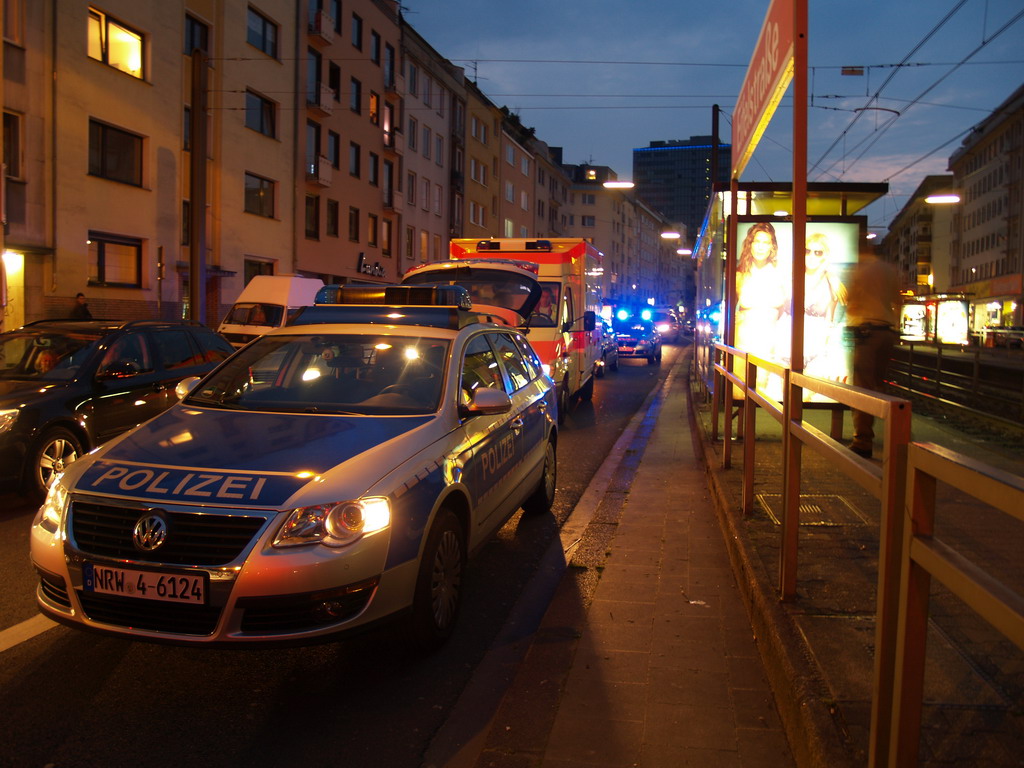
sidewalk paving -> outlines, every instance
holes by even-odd
[[[687,380],[690,351],[684,349],[646,415],[647,428],[632,443],[636,470],[610,487],[580,543],[494,717],[480,737],[476,768],[760,767],[866,765],[872,686],[878,501],[811,451],[805,451],[798,600],[783,605],[777,598],[778,526],[773,517],[781,506],[781,441],[778,426],[762,413],[757,420],[757,510],[748,520],[739,516],[742,473],[738,449],[731,469],[721,469],[721,444],[710,440],[710,409]],[[983,627],[971,625],[960,638],[933,626],[929,633],[929,665],[921,765],[1024,766],[1024,726],[1018,692],[1024,689],[1024,658]],[[954,433],[946,433],[915,417],[914,439],[940,442],[1011,470],[1024,466],[1013,457],[998,456]],[[993,654],[1012,671],[1007,679],[967,658],[962,648]],[[1007,539],[1005,571],[1019,577],[1022,538]],[[933,595],[933,615],[962,620],[954,600]],[[989,524],[972,509],[971,525]]]
[[[688,406],[684,353],[677,366],[648,417],[656,419],[624,503],[599,512],[591,526],[612,526],[614,531],[598,553],[586,544],[577,552],[490,727],[486,743],[475,764],[492,768],[539,766],[578,768],[596,766],[759,766],[781,768],[793,762],[711,499]],[[594,555],[601,576],[589,602],[572,572],[589,568]]]

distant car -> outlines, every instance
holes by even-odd
[[[679,341],[681,330],[677,315],[672,309],[653,309],[652,321],[663,341],[674,343]]]
[[[606,325],[602,333],[600,348],[600,355],[596,372],[597,377],[604,377],[607,371],[617,371],[619,367],[618,356],[618,342],[616,333],[611,328]]]
[[[626,322],[616,328],[618,346],[617,353],[619,358],[646,358],[649,365],[660,364],[662,357],[662,345],[661,338],[652,322],[634,320]]]
[[[41,498],[52,478],[83,453],[162,412],[176,402],[175,385],[184,378],[208,372],[235,351],[228,341],[205,326],[183,322],[80,320],[50,320],[31,323],[18,329],[0,334],[0,485],[20,487]]]
[[[43,614],[70,625],[135,639],[200,646],[289,645],[309,643],[393,619],[416,648],[430,651],[453,632],[467,575],[466,562],[520,508],[539,515],[551,510],[556,484],[557,403],[555,388],[523,334],[515,329],[479,320],[463,287],[329,286],[288,325],[254,340],[204,379],[181,384],[182,401],[150,422],[73,463],[52,487],[31,528],[31,554],[39,576],[37,598]]]

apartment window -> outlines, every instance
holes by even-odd
[[[514,222],[510,219],[504,219],[504,237],[514,237],[515,228],[514,227]]]
[[[356,14],[352,15],[351,33],[352,45],[361,51],[363,47],[363,19]]]
[[[361,174],[360,157],[361,153],[361,149],[359,145],[353,142],[354,143],[350,143],[349,162],[349,174],[358,178]]]
[[[417,179],[416,174],[408,171],[407,176],[406,193],[408,205],[411,207],[415,206],[416,202],[417,186]]]
[[[246,91],[245,126],[272,138],[276,135],[276,104],[251,91]]]
[[[425,179],[421,179],[420,194],[420,201],[422,210],[426,211],[429,210],[431,185],[429,179],[423,178]]]
[[[514,187],[511,181],[505,181],[505,197],[506,201],[510,202],[514,202]]]
[[[360,212],[358,208],[350,207],[349,210],[349,222],[348,226],[349,234],[349,240],[353,242],[359,242],[359,231],[360,227],[359,222]]]
[[[140,187],[142,183],[142,155],[143,141],[142,137],[90,119],[89,174]]]
[[[431,155],[432,132],[429,126],[423,126],[422,137],[422,153],[424,158],[430,159]]]
[[[88,236],[88,254],[89,266],[88,283],[92,285],[119,286],[136,288],[141,286],[141,264],[142,240],[122,237],[89,231]]]
[[[277,34],[278,30],[277,25],[250,7],[248,11],[247,28],[247,42],[273,58],[277,58],[278,52]]]
[[[592,227],[596,226],[596,220],[595,216],[584,215],[580,217],[581,221],[581,226],[586,227]]]
[[[414,97],[418,96],[418,67],[414,64],[410,62],[408,65],[407,84],[408,95]]]
[[[376,125],[380,124],[380,95],[372,91],[371,90],[369,97],[369,116],[371,124]]]
[[[185,20],[184,39],[184,48],[183,53],[186,55],[192,55],[194,48],[206,53],[209,52],[208,42],[209,34],[209,29],[207,25],[190,15],[186,14]]]
[[[395,83],[395,65],[396,53],[394,47],[389,44],[385,44],[384,51],[384,79],[385,87],[394,87]]]
[[[313,49],[308,49],[307,54],[306,100],[309,104],[319,104],[321,85],[321,69],[322,57],[320,53]]]
[[[377,214],[369,213],[367,220],[367,243],[369,246],[378,247],[379,221]]]
[[[521,158],[521,171],[524,175],[528,176],[530,175],[529,164],[529,159],[525,156]]]
[[[313,177],[318,177],[321,136],[321,126],[314,121],[308,120],[306,134],[306,173]]]
[[[408,121],[408,147],[410,151],[417,151],[418,121],[411,116]]]
[[[3,162],[6,166],[6,177],[20,179],[22,175],[22,116],[9,112],[3,112]]]
[[[382,255],[387,256],[391,256],[392,252],[392,240],[393,222],[389,219],[385,219],[382,221],[381,232],[381,247]]]
[[[514,166],[515,164],[515,150],[513,146],[509,145],[506,148],[506,160],[508,164]]]
[[[419,240],[420,256],[421,262],[427,262],[429,255],[429,234],[425,230],[421,230]]]
[[[183,110],[183,132],[182,130],[183,143],[182,147],[183,151],[191,151],[191,110],[189,106],[185,106]]]
[[[424,75],[423,91],[422,98],[424,105],[430,107],[432,103],[433,79],[428,75]]]
[[[441,215],[442,188],[439,184],[434,186],[433,207],[433,212],[437,215]]]
[[[320,199],[318,195],[309,195],[307,194],[305,198],[305,234],[307,238],[319,240],[319,203]]]
[[[385,147],[395,147],[395,142],[394,127],[395,123],[394,118],[394,109],[391,103],[385,101],[383,109],[383,120],[382,127]]]
[[[529,205],[528,194],[525,190],[521,192],[520,206],[524,210],[529,210]]]
[[[415,227],[406,225],[405,247],[404,251],[405,257],[409,260],[413,260],[415,257]]]
[[[88,22],[88,56],[141,80],[144,75],[143,70],[144,52],[142,35],[105,14],[90,7]]]
[[[22,45],[23,34],[24,4],[25,0],[7,0],[3,5],[3,39],[18,45]]]
[[[368,156],[368,180],[371,185],[375,186],[379,186],[379,156],[375,153],[370,152]]]
[[[274,182],[246,171],[245,178],[244,210],[246,212],[270,218],[274,218]]]
[[[327,140],[326,155],[332,168],[336,169],[340,169],[340,135],[332,131],[328,131]]]
[[[341,97],[341,71],[340,66],[333,62],[329,62],[328,67],[328,86],[335,101],[340,103]]]
[[[379,65],[381,58],[381,36],[375,31],[371,31],[370,40],[370,60],[374,63]]]
[[[354,78],[351,79],[350,94],[350,110],[358,114],[361,114],[361,82]]]
[[[435,136],[435,161],[438,166],[443,166],[444,158],[444,137],[440,136]]]
[[[584,205],[596,205],[596,196],[591,193],[581,193],[581,203]]]
[[[326,202],[326,210],[325,233],[327,236],[338,237],[340,224],[340,206],[338,201],[328,199]]]

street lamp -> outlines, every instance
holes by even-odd
[[[630,181],[606,181],[601,185],[607,189],[631,189],[636,185]]]
[[[936,194],[925,197],[925,202],[931,204],[953,204],[961,202],[958,194]]]

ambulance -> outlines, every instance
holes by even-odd
[[[526,334],[558,390],[559,423],[563,422],[573,400],[590,401],[601,360],[602,328],[598,325],[601,295],[602,254],[588,241],[578,238],[529,239],[517,238],[496,238],[481,240],[464,238],[450,240],[450,262],[423,265],[411,269],[402,280],[406,284],[426,284],[440,282],[461,285],[470,292],[475,310],[492,313],[494,320],[513,325]]]

